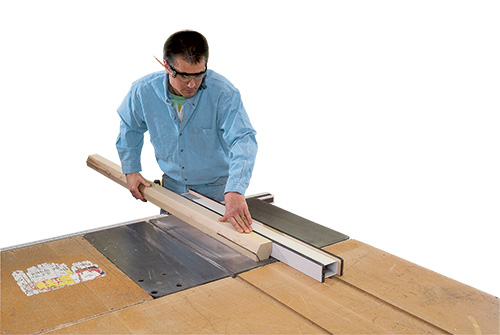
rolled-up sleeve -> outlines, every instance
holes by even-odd
[[[120,131],[116,142],[116,146],[121,163],[123,173],[126,174],[142,171],[140,161],[141,153],[144,141],[144,134],[147,130],[147,128],[142,109],[140,103],[137,103],[135,91],[133,87],[126,96],[118,109],[118,113],[121,119],[120,126]]]

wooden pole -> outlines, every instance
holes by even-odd
[[[151,182],[152,187],[142,187],[141,191],[147,200],[172,214],[180,219],[202,231],[239,252],[256,261],[264,260],[269,258],[272,247],[272,241],[252,232],[245,234],[237,232],[229,222],[221,222],[218,220],[221,216],[165,188]],[[122,172],[121,167],[117,164],[108,160],[100,155],[95,154],[89,156],[87,160],[88,166],[121,185],[128,188],[126,177]]]
[[[343,260],[340,258],[283,233],[256,220],[253,220],[253,230],[262,236],[273,241],[273,247],[271,252],[271,256],[276,259],[315,279],[320,282],[324,282],[325,278],[337,275],[342,275],[343,265]],[[221,204],[194,191],[190,190],[189,193],[192,200],[220,214],[224,212],[224,206]]]

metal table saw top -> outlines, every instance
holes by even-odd
[[[105,230],[85,234],[84,237],[97,249],[148,293],[155,298],[237,274],[250,269],[273,262],[271,259],[257,263],[184,222],[172,215],[157,218],[138,222]]]
[[[163,215],[154,218],[85,234],[83,237],[154,298],[156,298],[226,277],[232,276],[276,261],[272,258],[257,263],[172,215]],[[318,247],[322,247],[348,239],[348,236],[327,228],[258,199],[248,199],[251,214],[256,213],[259,220],[305,242]]]

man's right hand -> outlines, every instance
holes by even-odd
[[[135,198],[144,202],[148,202],[140,191],[138,186],[143,185],[150,188],[151,184],[145,180],[139,172],[135,172],[137,173],[126,174],[126,177],[128,185],[129,190],[134,198]]]

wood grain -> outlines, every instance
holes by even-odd
[[[325,330],[319,327],[309,320],[289,309],[238,278],[226,278],[214,282],[183,291],[90,320],[61,329],[51,334],[326,334]]]
[[[499,334],[499,302],[498,298],[412,263],[364,243],[354,240],[349,240],[324,248],[344,258],[345,264],[344,275],[337,279],[355,287],[402,310],[453,334]],[[464,263],[464,271],[470,271],[470,265]]]
[[[320,283],[305,275],[281,263],[276,263],[271,265],[257,269],[241,274],[240,277],[291,309],[299,313],[319,326],[334,334],[410,334],[443,333],[441,329],[434,326],[398,309],[387,303],[382,299],[378,299],[341,281],[337,277],[327,278],[324,283]]]

